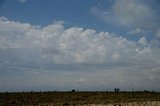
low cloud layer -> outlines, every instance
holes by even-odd
[[[156,89],[160,88],[160,71],[159,73],[160,67],[160,51],[159,47],[148,42],[145,37],[141,38],[138,42],[130,41],[125,38],[117,36],[114,34],[106,32],[101,32],[97,33],[96,30],[79,28],[77,27],[65,28],[62,22],[57,22],[50,25],[44,27],[36,26],[32,25],[28,23],[23,23],[11,21],[4,17],[0,17],[0,86],[2,91],[7,89],[10,90],[16,89],[23,90],[28,88],[43,89],[57,89],[66,90],[74,88],[82,90],[102,90],[111,89],[115,87],[120,87],[124,89],[132,89],[130,88],[143,89],[147,88],[150,89]]]

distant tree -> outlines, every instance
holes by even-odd
[[[152,93],[154,93],[155,92],[153,88]]]
[[[32,93],[33,93],[33,90],[29,91]]]
[[[143,91],[147,93],[151,91],[145,90]]]
[[[76,92],[76,90],[74,89],[72,89],[72,92]]]
[[[134,92],[134,89],[132,87],[132,92]]]
[[[114,91],[115,92],[119,92],[121,90],[119,88],[115,88]]]

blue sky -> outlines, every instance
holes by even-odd
[[[25,23],[30,23],[30,24],[43,26],[48,25],[54,22],[55,21],[66,21],[65,26],[69,27],[73,26],[77,26],[79,27],[95,29],[97,31],[105,31],[117,33],[122,35],[132,40],[137,40],[144,35],[140,34],[138,35],[140,36],[130,36],[126,34],[128,30],[128,32],[133,29],[129,28],[131,27],[118,26],[120,25],[116,23],[107,22],[105,18],[109,15],[114,15],[113,11],[114,0],[106,0],[108,1],[102,0],[95,0],[89,1],[91,0],[86,0],[85,2],[80,0],[71,0],[67,1],[59,0],[40,0],[42,1],[36,0],[2,0],[1,3],[0,15],[6,17],[11,20],[17,21]],[[143,0],[141,1],[144,2],[147,7],[153,9],[152,12],[156,12],[157,15],[160,12],[159,5],[158,6],[159,1],[157,0],[153,0],[152,2],[149,0],[146,2]],[[154,38],[150,35],[154,33],[145,34],[148,39]],[[154,16],[158,18],[154,20],[159,20],[159,16]],[[115,16],[111,18],[115,18],[117,16]],[[108,20],[111,21],[116,21],[114,20]],[[95,13],[98,12],[100,13]],[[148,20],[151,21],[153,20]]]
[[[64,20],[71,23],[77,23],[77,25],[82,25],[85,23],[92,24],[95,20],[96,22],[96,18],[93,17],[89,12],[90,12],[90,8],[95,5],[95,6],[97,5],[99,1],[97,0],[90,1],[88,0],[84,2],[85,1],[77,0],[71,0],[67,1],[59,0],[40,0],[42,1],[36,0],[29,0],[25,2],[20,2],[17,0],[8,0],[5,2],[3,2],[3,4],[1,7],[1,15],[17,21],[26,22],[33,23],[31,24],[45,25],[49,24],[53,22],[53,20]]]
[[[62,0],[40,0],[42,1],[36,0],[28,0],[24,2],[20,2],[19,0],[6,0],[5,2],[1,2],[4,4],[1,6],[0,15],[3,16],[4,16],[12,20],[22,22],[27,22],[36,25],[44,26],[50,24],[54,22],[52,21],[65,21],[66,23],[65,25],[68,27],[73,26],[77,26],[86,28],[90,28],[95,29],[98,31],[113,31],[113,29],[110,24],[107,24],[102,21],[96,17],[92,16],[94,15],[90,13],[91,8],[95,6],[101,7],[104,8],[109,7],[112,3],[112,1],[111,0],[107,1],[101,0],[102,1],[96,0],[91,0],[93,1],[85,0],[87,1],[75,0],[64,1]]]
[[[124,90],[130,90],[133,88],[137,90],[141,90],[146,89],[151,90],[153,89],[160,90],[160,78],[159,74],[160,66],[160,13],[159,0],[81,0],[1,0],[0,3],[0,91],[7,91],[42,90],[69,90],[73,89],[86,90],[111,90],[116,87],[118,87]]]

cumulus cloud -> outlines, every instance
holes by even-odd
[[[144,37],[137,42],[130,41],[125,38],[117,36],[114,34],[106,32],[101,32],[97,33],[96,30],[79,28],[77,27],[65,28],[63,24],[58,22],[52,24],[44,27],[34,26],[28,23],[23,23],[11,21],[5,18],[0,18],[0,75],[0,80],[3,84],[2,86],[7,88],[20,87],[33,87],[32,84],[35,87],[46,86],[55,88],[60,89],[66,88],[67,89],[75,88],[86,89],[107,89],[108,86],[117,87],[132,88],[132,86],[139,88],[147,87],[150,88],[159,88],[159,74],[160,54],[160,49],[156,46],[152,48],[151,44],[144,45],[148,42]],[[86,88],[80,87],[84,84]]]
[[[147,43],[147,39],[145,37],[141,37],[143,38],[140,38],[138,43],[143,44],[141,45],[146,45]]]

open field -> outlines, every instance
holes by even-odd
[[[0,93],[0,106],[160,106],[160,93],[150,92],[107,92],[24,92],[22,93]]]

